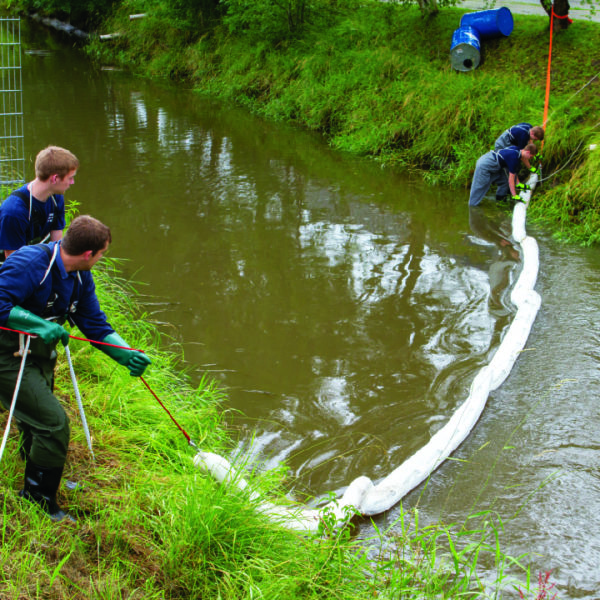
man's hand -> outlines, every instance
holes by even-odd
[[[49,344],[54,344],[60,339],[64,346],[68,345],[69,339],[69,334],[61,325],[53,321],[47,320],[33,313],[18,306],[14,306],[10,313],[6,324],[11,328],[26,332],[41,338],[44,343]]]
[[[131,376],[141,376],[144,372],[146,368],[151,362],[150,358],[144,353],[129,347],[127,343],[114,331],[102,340],[103,344],[96,346],[114,360],[120,364],[128,368]]]

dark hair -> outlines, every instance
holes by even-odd
[[[62,241],[62,247],[66,253],[72,256],[78,256],[91,249],[93,255],[94,255],[112,241],[110,229],[98,220],[88,215],[82,215],[73,219]]]
[[[36,157],[35,166],[36,177],[42,181],[47,181],[52,175],[56,174],[62,179],[70,172],[79,168],[79,161],[75,155],[68,150],[57,146],[48,146],[39,152]]]
[[[534,135],[535,139],[540,140],[540,141],[544,139],[544,131],[543,127],[539,126],[533,126],[529,133]]]
[[[537,147],[534,143],[530,143],[525,146],[524,150],[528,151],[531,155],[531,156],[535,156],[537,153]]]

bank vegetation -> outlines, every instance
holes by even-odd
[[[276,599],[349,598],[499,598],[506,589],[521,589],[525,598],[543,597],[528,573],[526,557],[507,557],[500,548],[503,521],[493,513],[474,514],[464,523],[422,527],[415,509],[372,540],[357,539],[351,527],[336,529],[326,522],[317,538],[288,531],[257,512],[248,494],[220,485],[192,465],[193,452],[173,422],[140,382],[84,342],[71,342],[95,446],[96,462],[91,462],[78,418],[66,363],[61,355],[57,391],[71,408],[73,435],[65,477],[78,485],[61,491],[61,502],[79,518],[77,526],[55,525],[17,498],[23,471],[14,430],[1,465],[2,532],[0,598]],[[466,207],[470,180],[476,160],[506,127],[524,120],[539,124],[543,116],[548,46],[548,19],[515,15],[515,30],[508,38],[485,41],[480,68],[470,73],[457,73],[450,68],[449,44],[463,11],[448,5],[435,14],[411,4],[327,0],[275,2],[264,0],[111,0],[80,2],[65,0],[4,0],[12,11],[45,11],[96,34],[118,34],[104,40],[92,34],[84,49],[99,63],[118,65],[147,76],[182,81],[200,93],[239,103],[265,118],[289,122],[322,134],[335,149],[379,161],[384,168],[410,170],[434,184],[446,184]],[[579,21],[555,38],[550,109],[543,172],[544,183],[528,214],[544,221],[564,238],[587,244],[598,242],[599,152],[588,149],[599,141],[597,25]],[[228,456],[231,450],[219,410],[222,392],[206,379],[192,387],[181,368],[181,350],[164,351],[169,344],[135,302],[135,291],[109,266],[97,273],[101,302],[114,326],[133,346],[147,350],[154,361],[146,379],[199,446]],[[275,501],[285,501],[286,472],[248,472],[254,488]]]

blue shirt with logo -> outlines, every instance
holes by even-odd
[[[530,142],[530,132],[532,125],[528,123],[519,123],[508,130],[510,135],[512,139],[512,143],[519,148],[522,149]]]
[[[498,158],[498,161],[501,167],[508,169],[509,173],[516,174],[519,168],[520,164],[520,155],[521,151],[518,147],[514,146],[510,146],[510,147],[497,151],[496,154]]]

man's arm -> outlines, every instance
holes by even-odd
[[[63,235],[63,231],[61,230],[52,230],[50,233],[50,241],[58,241],[62,239]]]
[[[516,173],[510,173],[508,179],[509,188],[512,196],[514,196],[518,195],[516,190],[516,186],[517,178]]]

